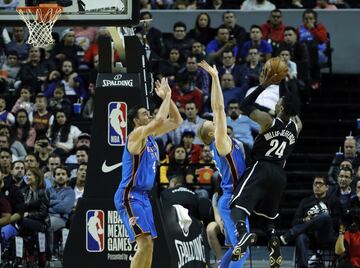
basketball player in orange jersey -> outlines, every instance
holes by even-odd
[[[261,74],[260,79],[260,85],[248,96],[242,101],[240,109],[253,120],[260,124],[261,127],[260,132],[255,141],[251,152],[253,158],[257,162],[245,174],[235,190],[231,201],[232,211],[232,216],[235,221],[238,234],[238,242],[233,251],[232,259],[237,261],[246,251],[248,246],[253,245],[256,241],[256,234],[247,232],[245,222],[246,218],[253,213],[261,217],[266,222],[263,225],[269,238],[269,243],[268,247],[270,252],[269,259],[271,268],[279,268],[282,262],[282,257],[280,251],[280,242],[275,233],[273,221],[278,215],[278,208],[282,193],[286,186],[286,174],[283,168],[287,159],[294,148],[301,130],[302,126],[301,122],[298,116],[300,105],[299,101],[296,96],[289,93],[279,99],[275,108],[275,118],[265,112],[259,110],[253,105],[257,98],[265,89],[264,83],[270,76],[273,84],[280,83],[285,77],[287,72],[283,62],[278,58],[274,58],[267,61]]]
[[[177,128],[182,122],[182,118],[175,104],[171,99],[171,90],[166,79],[162,78],[161,84],[157,81],[155,90],[158,96],[163,100],[158,111],[155,118],[151,120],[149,112],[145,107],[135,107],[130,110],[128,114],[128,122],[133,123],[135,127],[133,131],[128,136],[124,150],[122,160],[123,164],[121,181],[114,197],[114,202],[121,219],[129,235],[130,242],[136,242],[138,248],[131,262],[131,268],[150,268],[152,263],[153,249],[153,240],[157,235],[152,212],[152,209],[149,197],[149,192],[153,186],[156,174],[159,157],[159,151],[154,136],[160,135]]]

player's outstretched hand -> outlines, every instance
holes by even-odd
[[[212,77],[218,76],[218,72],[216,67],[214,64],[212,68],[206,61],[202,60],[198,65],[199,66],[209,73]]]
[[[158,79],[155,83],[155,91],[158,96],[162,99],[164,99],[166,96],[166,94],[171,93],[171,90],[168,84],[168,82],[167,78],[162,78],[160,82]]]

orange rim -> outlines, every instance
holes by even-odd
[[[17,12],[21,12],[24,14],[30,13],[35,14],[42,17],[43,21],[47,22],[53,19],[55,14],[63,11],[63,7],[58,5],[59,4],[39,4],[39,6],[28,6],[18,7],[16,8]],[[54,10],[52,16],[45,16],[50,9]],[[37,13],[38,10],[41,10],[41,12]],[[38,22],[40,19],[41,18],[37,18]]]

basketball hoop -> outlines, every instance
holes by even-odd
[[[41,4],[38,6],[33,6],[17,7],[16,9],[22,19],[26,24],[29,30],[29,35],[27,43],[35,47],[45,48],[46,47],[53,44],[55,42],[52,36],[52,29],[55,23],[58,19],[63,11],[62,7],[56,4]]]

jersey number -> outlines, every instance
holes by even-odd
[[[281,158],[283,155],[284,151],[286,147],[286,141],[283,141],[280,145],[280,142],[276,139],[272,139],[270,143],[271,148],[266,152],[265,156],[272,157],[274,157],[274,155],[272,155],[273,151],[275,155],[279,158]]]

